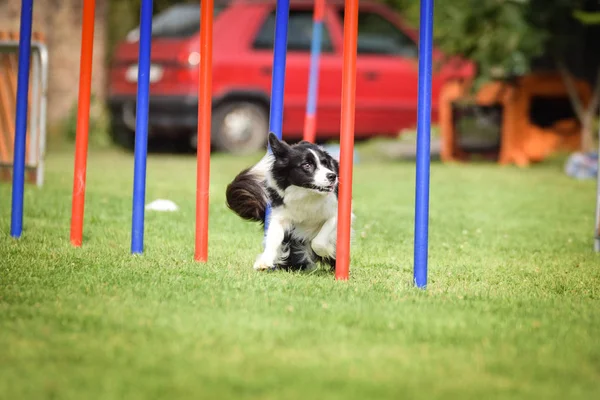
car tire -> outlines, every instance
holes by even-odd
[[[116,121],[117,116],[111,115],[110,128],[109,135],[113,143],[114,144],[128,151],[133,151],[135,144],[135,132],[123,124]]]
[[[212,118],[211,143],[215,150],[240,155],[253,153],[266,148],[266,144],[268,131],[268,117],[267,110],[259,104],[248,101],[231,101],[218,106],[214,109]]]

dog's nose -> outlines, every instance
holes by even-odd
[[[329,181],[333,183],[336,180],[337,176],[335,173],[327,173],[327,175],[326,176]]]

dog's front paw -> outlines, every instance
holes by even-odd
[[[263,259],[263,257],[259,257],[256,261],[253,266],[253,269],[257,271],[263,271],[274,270],[275,268],[272,262],[269,262]]]
[[[314,252],[319,256],[323,258],[335,258],[335,247],[333,243],[327,242],[323,243],[323,242],[316,240],[312,240],[311,246]]]

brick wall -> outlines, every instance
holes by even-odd
[[[62,120],[76,103],[78,95],[79,61],[81,38],[81,17],[83,0],[34,0],[33,32],[40,32],[45,35],[49,52],[48,124],[53,124]],[[96,96],[103,98],[105,91],[106,76],[105,55],[105,48],[107,4],[107,0],[96,0],[96,16],[93,63],[92,93]],[[0,0],[0,29],[6,31],[13,30],[18,32],[20,23],[20,6],[21,0]]]

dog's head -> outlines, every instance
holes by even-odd
[[[326,194],[336,191],[338,183],[339,165],[337,161],[328,153],[318,146],[305,141],[295,144],[291,146],[277,138],[275,134],[269,133],[269,143],[274,159],[271,173],[273,178],[279,187],[283,190],[290,186],[295,186],[305,188],[317,193]]]

